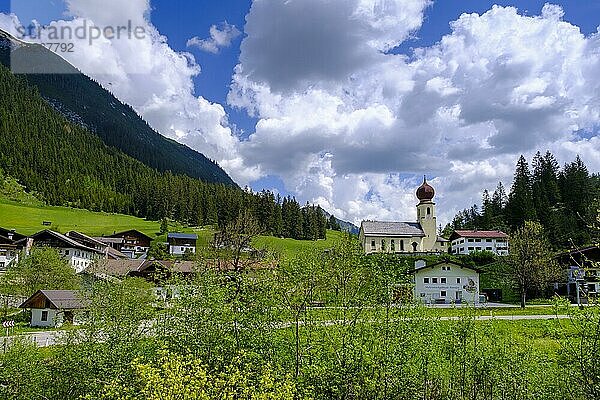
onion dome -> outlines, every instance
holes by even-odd
[[[425,176],[423,184],[419,187],[416,194],[418,199],[422,202],[429,201],[430,201],[434,198],[435,194],[435,192],[434,188],[427,183],[426,177]]]

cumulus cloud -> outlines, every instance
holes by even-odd
[[[210,37],[205,39],[201,39],[198,37],[194,37],[188,40],[187,45],[189,47],[196,47],[206,52],[214,54],[219,53],[220,49],[231,46],[232,41],[241,35],[241,33],[235,25],[230,25],[225,21],[218,26],[213,24],[210,28]]]
[[[559,6],[545,5],[539,16],[522,16],[516,8],[495,6],[484,14],[465,14],[451,24],[452,32],[432,47],[417,49],[411,57],[385,52],[408,38],[421,24],[428,1],[384,1],[370,0],[339,2],[320,0],[275,2],[256,0],[247,18],[246,33],[228,101],[259,118],[255,133],[239,149],[244,158],[266,173],[281,175],[289,188],[303,198],[313,200],[355,222],[365,218],[394,219],[414,217],[414,190],[420,181],[413,176],[425,173],[436,177],[442,220],[450,220],[454,212],[479,200],[483,188],[493,189],[500,179],[509,186],[518,154],[532,155],[537,149],[554,151],[561,161],[568,161],[580,152],[593,170],[599,170],[600,148],[597,138],[580,139],[575,132],[597,128],[600,122],[597,75],[600,67],[600,40],[597,34],[586,38],[576,26],[562,20],[563,12]]]
[[[132,25],[132,29],[141,28],[145,34],[136,39],[124,33],[120,38],[103,35],[89,44],[89,38],[64,37],[54,41],[74,43],[74,53],[59,53],[84,73],[93,78],[123,101],[129,104],[149,122],[152,127],[165,136],[186,144],[218,162],[239,183],[244,184],[258,177],[258,169],[245,165],[237,150],[239,141],[229,124],[226,113],[222,105],[209,102],[204,97],[196,95],[193,80],[202,70],[190,53],[174,51],[149,19],[150,7],[149,0],[132,0],[125,2],[118,0],[68,0],[65,19],[52,22],[49,26],[58,28],[67,27],[74,29],[81,26],[106,28]],[[0,14],[0,26],[14,32],[19,23],[17,16]],[[35,41],[46,42],[48,29]]]

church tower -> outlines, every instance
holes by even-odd
[[[427,252],[434,251],[437,239],[437,222],[435,204],[433,201],[435,194],[434,188],[427,183],[426,177],[424,177],[424,181],[417,191],[417,197],[420,202],[417,206],[417,222],[419,222],[426,236],[422,239],[422,251]]]

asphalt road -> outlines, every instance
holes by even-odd
[[[34,343],[39,347],[46,347],[56,345],[59,337],[65,331],[43,331],[34,333],[0,338],[0,349],[4,349],[5,343],[8,344],[13,341],[18,340],[23,340],[27,342]],[[475,321],[488,321],[492,320],[511,321],[534,320],[544,320],[567,319],[571,317],[567,315],[503,315],[499,316],[476,316]],[[342,325],[349,322],[331,320],[318,322],[323,326],[329,326]],[[438,320],[443,321],[453,321],[460,320],[460,317],[439,317]],[[292,322],[280,324],[279,328],[288,328],[294,325]]]

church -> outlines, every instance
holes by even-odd
[[[435,194],[434,188],[428,184],[425,177],[423,184],[418,189],[416,195],[419,201],[417,207],[417,222],[395,222],[363,221],[360,228],[359,239],[362,247],[366,254],[379,253],[396,253],[417,254],[430,253],[434,254],[447,253],[450,248],[450,241],[437,235],[436,205],[433,201]]]

